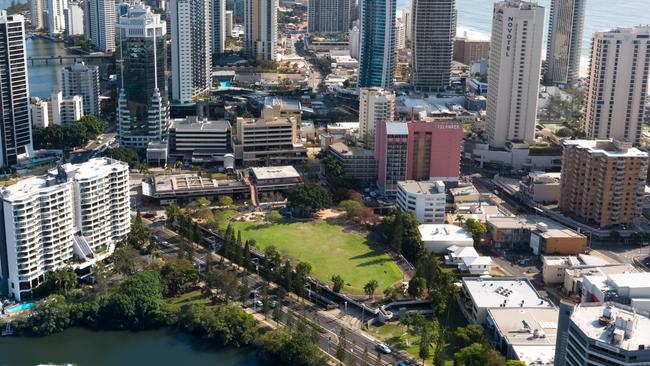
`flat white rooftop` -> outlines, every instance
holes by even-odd
[[[617,304],[610,304],[590,303],[578,305],[571,316],[571,319],[578,328],[590,338],[621,349],[632,351],[638,350],[640,345],[647,347],[650,345],[650,320],[647,313],[635,311],[628,307]],[[614,340],[614,334],[620,330],[620,326],[628,322],[636,323],[634,329],[624,337],[620,337],[620,343]],[[607,312],[611,313],[610,319],[603,317]],[[611,307],[606,312],[607,306]]]
[[[472,241],[473,244],[473,239],[470,233],[465,229],[456,225],[442,224],[423,224],[418,226],[422,241],[426,242],[437,241]]]
[[[405,181],[399,181],[398,186],[407,193],[423,195],[432,194],[436,194],[445,193],[445,187],[444,182],[440,181],[422,181],[409,180]]]
[[[546,300],[542,299],[532,285],[526,278],[509,277],[477,278],[467,277],[462,279],[465,288],[475,304],[477,308],[517,308],[521,307],[532,308],[541,308],[554,307]]]
[[[274,166],[270,167],[256,167],[250,168],[252,172],[255,176],[258,181],[261,180],[285,179],[290,178],[300,178],[300,175],[293,166]]]

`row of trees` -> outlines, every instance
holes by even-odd
[[[392,215],[386,216],[381,225],[381,230],[387,238],[390,246],[401,253],[406,259],[413,263],[416,269],[416,274],[409,282],[408,292],[412,296],[418,298],[426,297],[431,300],[435,310],[440,314],[444,313],[450,300],[454,298],[457,290],[454,284],[454,278],[452,274],[443,270],[440,258],[426,251],[422,242],[418,229],[419,223],[412,213],[405,213],[398,211]]]
[[[99,118],[91,115],[86,115],[79,120],[70,124],[64,125],[51,125],[45,128],[38,128],[33,130],[34,149],[73,149],[84,145],[90,140],[95,138],[104,131],[105,126],[105,122]]]

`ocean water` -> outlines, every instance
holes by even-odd
[[[588,57],[591,36],[595,32],[614,27],[629,27],[641,24],[650,24],[650,13],[647,9],[650,5],[650,0],[587,0],[582,49],[582,60],[584,65]],[[491,23],[494,0],[456,0],[458,11],[458,25],[457,34],[461,35],[466,32],[471,36],[488,39],[491,31]],[[551,0],[539,0],[538,3],[546,8],[545,13],[546,17],[544,38],[545,42],[548,29],[548,19]],[[410,5],[410,0],[397,0],[397,9],[407,9]]]

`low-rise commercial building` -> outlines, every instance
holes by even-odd
[[[375,183],[377,178],[376,163],[373,150],[355,146],[349,146],[341,142],[334,142],[328,146],[328,150],[332,155],[342,166],[346,176],[357,180],[363,185],[369,185]]]
[[[561,254],[565,255],[581,253],[585,251],[587,244],[587,237],[572,230],[554,221],[538,215],[522,215],[514,217],[488,217],[487,222],[489,237],[495,247],[499,247],[516,248],[520,249],[531,248],[536,254]]]
[[[291,164],[306,160],[307,156],[305,148],[298,138],[298,126],[296,118],[275,117],[271,119],[257,118],[245,118],[237,117],[237,133],[234,139],[234,147],[235,157],[238,162],[245,166],[274,165]]]
[[[45,281],[46,273],[65,267],[83,270],[113,253],[116,243],[129,233],[131,220],[128,191],[129,187],[128,164],[108,158],[95,158],[81,164],[65,164],[49,171],[47,175],[24,179],[13,185],[3,188],[0,192],[2,202],[3,230],[0,240],[0,293],[18,300],[32,297],[33,291]]]
[[[460,296],[461,310],[464,314],[470,323],[486,324],[487,315],[488,309],[499,308],[555,308],[550,302],[539,295],[527,278],[523,277],[496,277],[492,278],[474,277],[464,277],[462,280],[462,287]]]
[[[240,180],[232,179],[225,179],[219,180],[202,177],[196,174],[178,174],[176,175],[157,175],[152,177],[152,181],[142,183],[142,187],[143,195],[158,200],[163,205],[179,202],[185,202],[204,197],[214,201],[223,195],[232,196],[236,198],[245,198],[250,197],[250,187]]]
[[[400,210],[404,212],[412,212],[421,224],[444,224],[445,220],[445,213],[446,201],[445,186],[442,181],[416,181],[411,180],[407,181],[400,181],[397,185],[397,198],[396,203]]]
[[[531,230],[530,243],[530,248],[535,255],[546,254],[555,254],[562,255],[577,254],[585,252],[587,248],[588,241],[587,237],[568,228],[550,228],[546,223],[539,223]]]
[[[582,302],[614,302],[632,306],[636,309],[650,311],[650,272],[637,272],[635,273],[620,273],[601,275],[584,276],[582,283]]]
[[[558,202],[560,198],[560,183],[561,173],[532,172],[524,177],[520,185],[520,192],[527,196],[530,199],[536,202],[544,204]]]
[[[473,247],[474,243],[472,236],[467,230],[459,226],[444,224],[423,224],[418,226],[421,238],[425,248],[430,252],[440,254],[447,253],[447,249],[452,246],[465,247]]]
[[[599,265],[597,266],[591,265],[574,267],[565,269],[564,281],[562,289],[564,294],[574,296],[576,301],[579,302],[582,291],[584,278],[588,276],[606,276],[611,274],[632,273],[640,272],[631,264],[611,263],[603,266]]]
[[[275,96],[270,96],[265,98],[261,114],[262,119],[271,120],[274,118],[294,118],[297,122],[299,126],[301,122],[302,110],[300,101],[286,99]]]
[[[293,166],[275,166],[273,167],[258,167],[250,168],[250,181],[255,187],[258,194],[271,191],[286,191],[294,186],[302,183],[302,179],[300,175]]]
[[[207,164],[224,166],[228,156],[232,156],[233,151],[232,147],[231,128],[230,123],[225,120],[218,120],[214,121],[205,119],[201,120],[194,116],[183,119],[175,119],[171,121],[171,125],[168,137],[168,153],[170,160],[181,161],[196,164]]]
[[[486,330],[492,345],[508,359],[519,360],[528,365],[550,366],[554,365],[555,352],[558,333],[558,318],[559,314],[557,308],[492,308],[488,310]]]

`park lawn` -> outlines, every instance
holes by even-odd
[[[167,300],[172,307],[179,308],[184,305],[197,304],[208,306],[212,305],[212,303],[208,296],[202,293],[201,290],[197,289],[174,297]]]
[[[342,227],[322,220],[316,220],[305,222],[292,222],[263,225],[253,222],[239,222],[235,223],[235,229],[241,231],[242,239],[254,239],[261,250],[273,244],[281,254],[309,263],[312,267],[312,275],[331,284],[331,277],[338,274],[343,278],[346,284],[343,291],[354,294],[363,294],[363,287],[369,280],[376,280],[379,284],[375,294],[381,294],[386,287],[390,286],[403,279],[403,274],[384,251],[382,246],[356,233],[344,232]]]

